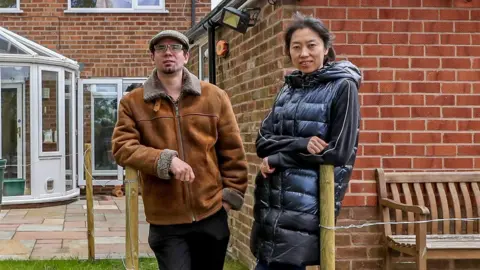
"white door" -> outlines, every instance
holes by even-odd
[[[32,118],[38,119],[35,125],[38,131],[38,136],[31,141],[37,140],[37,148],[38,162],[34,154],[32,165],[32,172],[36,180],[32,182],[32,196],[53,197],[65,194],[65,133],[65,74],[63,69],[55,67],[45,66],[39,66],[39,74],[38,81],[40,88],[36,93],[38,108],[38,115],[32,114]]]
[[[7,159],[7,167],[5,173],[5,179],[23,179],[24,175],[24,168],[23,164],[24,154],[24,132],[23,125],[24,121],[23,102],[23,83],[1,83],[0,108],[0,132],[1,136],[0,147],[0,159]]]

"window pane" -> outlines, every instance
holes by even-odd
[[[26,54],[26,53],[11,43],[3,37],[0,34],[0,54],[4,53],[9,54]],[[0,0],[1,1],[3,0]]]
[[[42,152],[52,152],[59,151],[58,140],[58,94],[58,73],[53,71],[47,71],[43,70],[41,75],[42,77],[42,123]]]
[[[201,61],[200,60],[201,65],[200,70],[200,79],[205,81],[209,81],[209,72],[208,67],[209,69],[208,50],[208,44],[206,44],[201,47],[200,55]]]
[[[98,84],[95,89],[95,93],[110,93],[115,95],[117,92],[117,85],[115,84]]]
[[[0,0],[0,8],[17,8],[16,3],[18,1],[14,0]]]
[[[138,0],[138,6],[159,6],[159,2],[161,1],[157,0]]]
[[[132,0],[70,0],[71,2],[71,7],[74,8],[132,8]]]
[[[28,48],[36,53],[41,56],[51,57],[51,56],[39,50],[33,46],[26,44],[22,42],[22,44],[26,46]]]
[[[117,96],[94,96],[93,104],[94,138],[94,170],[116,170],[117,166],[113,157],[112,152],[111,139],[117,116]]]

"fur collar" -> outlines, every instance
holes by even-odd
[[[154,69],[150,76],[145,82],[143,86],[144,88],[144,101],[151,101],[155,100],[159,98],[163,98],[168,97],[165,90],[157,75],[157,69]],[[201,95],[201,91],[200,80],[186,68],[184,66],[183,71],[183,77],[182,82],[183,80],[182,92],[198,96]]]

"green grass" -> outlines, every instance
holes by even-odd
[[[113,260],[109,259],[101,260],[97,260],[92,262],[85,260],[79,260],[74,259],[70,260],[6,260],[0,261],[0,269],[5,270],[68,270],[72,269],[91,270],[103,269],[107,270],[120,270],[125,269],[122,260]],[[142,270],[156,270],[158,269],[156,260],[153,258],[141,258],[139,269]],[[247,270],[247,268],[241,264],[239,262],[227,259],[223,270]]]

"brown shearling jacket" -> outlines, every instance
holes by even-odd
[[[174,102],[165,92],[155,70],[142,87],[136,89],[124,96],[120,102],[117,122],[113,133],[112,142],[113,153],[117,164],[124,167],[129,166],[139,171],[146,217],[149,223],[159,225],[188,223],[206,218],[221,209],[223,200],[228,202],[234,210],[240,209],[247,186],[247,163],[238,125],[230,101],[226,92],[211,84],[201,81],[184,67],[183,74],[183,88],[178,102]],[[195,180],[191,183],[182,182],[175,179],[169,170],[171,162],[175,155],[191,166],[195,175]]]

